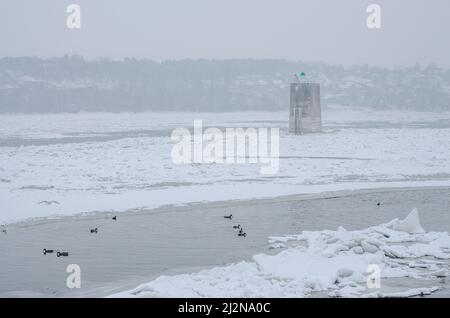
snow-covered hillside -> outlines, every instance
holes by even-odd
[[[345,67],[316,63],[291,62],[280,60],[227,60],[219,61],[197,60],[170,61],[159,63],[148,60],[126,59],[122,61],[99,60],[87,62],[78,56],[48,59],[30,58],[0,58],[0,112],[68,112],[91,111],[143,111],[148,110],[171,111],[208,111],[215,112],[268,110],[272,111],[287,109],[289,104],[289,85],[293,73],[300,71],[306,72],[308,80],[320,82],[322,91],[323,105],[336,104],[359,107],[363,105],[379,109],[450,110],[450,71],[433,66],[388,69],[364,66]]]

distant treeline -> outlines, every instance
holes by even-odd
[[[289,105],[289,84],[294,73],[304,71],[307,79],[321,83],[323,105],[331,104],[382,109],[390,108],[422,110],[450,110],[450,71],[431,65],[388,69],[363,65],[347,67],[316,63],[291,62],[283,60],[188,60],[159,62],[129,58],[119,61],[103,59],[88,62],[79,56],[66,56],[59,58],[42,59],[33,57],[7,58],[0,59],[0,112],[7,113],[106,111],[116,112],[125,111],[206,111],[217,112],[255,110],[287,110]]]

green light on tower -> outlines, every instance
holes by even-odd
[[[302,81],[302,79],[306,76],[305,72],[299,72],[301,73],[296,73],[295,76],[297,80],[298,81]]]

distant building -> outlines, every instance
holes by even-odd
[[[300,75],[296,75],[296,82],[290,84],[290,109],[289,132],[297,135],[309,133],[316,133],[321,132],[321,114],[320,91],[320,84],[318,83],[304,82],[303,79],[306,74],[302,73]]]

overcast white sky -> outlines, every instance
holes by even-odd
[[[66,54],[80,54],[87,58],[108,57],[119,59],[126,57],[149,58],[159,60],[193,58],[225,59],[230,58],[283,58],[291,60],[320,61],[350,65],[364,63],[375,65],[411,65],[417,62],[424,64],[433,63],[445,67],[450,67],[450,0],[217,0],[0,0],[0,56],[60,56]],[[77,2],[82,8],[82,30],[71,30],[66,28],[66,5]],[[371,3],[380,4],[382,9],[382,30],[369,30],[366,26],[366,6]]]

